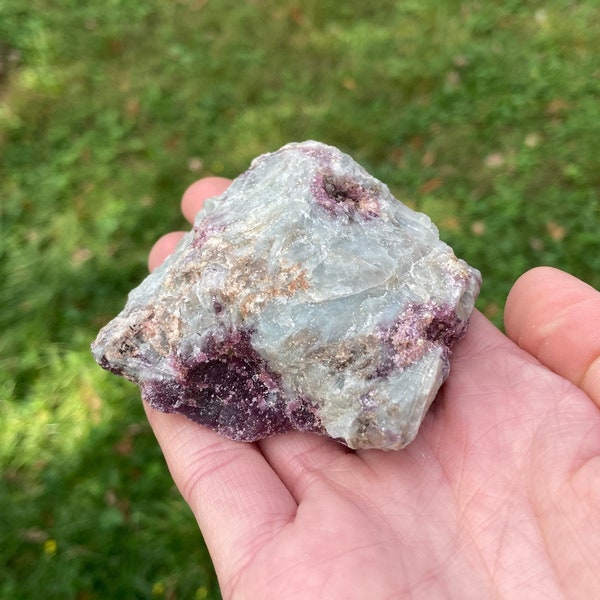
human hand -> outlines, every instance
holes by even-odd
[[[600,294],[582,282],[556,269],[538,268],[519,278],[508,297],[505,314],[507,338],[476,310],[467,335],[456,347],[451,359],[451,373],[430,410],[415,441],[402,451],[352,450],[319,435],[292,432],[250,444],[231,441],[179,415],[161,413],[145,408],[175,481],[195,515],[214,562],[224,598],[463,598],[600,598]],[[184,195],[182,213],[191,221],[205,198],[221,193],[230,182],[219,177],[197,181]],[[160,239],[150,253],[149,265],[152,270],[173,250],[183,233],[172,233]]]

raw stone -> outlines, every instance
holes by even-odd
[[[100,366],[139,384],[143,399],[159,411],[181,413],[229,438],[241,441],[253,441],[293,429],[324,434],[355,448],[400,449],[414,439],[427,410],[449,372],[449,354],[454,343],[464,335],[481,282],[480,273],[455,256],[426,215],[415,212],[394,198],[386,186],[371,176],[349,156],[332,147],[313,141],[292,144],[257,158],[220,198],[209,199],[173,255],[130,294],[125,310],[101,330],[91,349]]]

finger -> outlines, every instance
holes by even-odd
[[[199,180],[192,184],[184,193],[181,204],[181,210],[186,219],[192,224],[197,213],[201,208],[205,200],[211,197],[217,196],[224,192],[230,184],[231,180],[220,177],[208,177]]]
[[[314,484],[320,485],[356,469],[359,461],[352,450],[329,438],[319,435],[294,431],[262,440],[258,443],[263,455],[280,478],[298,504],[303,501]]]
[[[509,337],[548,367],[584,390],[600,408],[600,293],[575,277],[553,268],[541,267],[528,272],[516,282],[508,297],[505,312],[505,325]]]
[[[188,221],[193,222],[196,214],[200,209],[204,201],[208,198],[222,193],[230,185],[230,180],[218,177],[209,177],[198,181],[191,185],[186,191],[183,196],[181,206],[184,215]],[[175,249],[185,232],[171,232],[161,237],[155,244],[150,252],[148,260],[148,267],[151,272],[158,267]]]
[[[256,445],[228,440],[180,415],[160,413],[144,404],[148,418],[163,452],[174,481],[196,517],[217,571],[222,579],[240,566],[240,561],[253,554],[258,545],[278,533],[295,516],[297,505],[283,484],[267,463]]]
[[[148,268],[150,272],[157,268],[175,249],[177,245],[186,232],[180,231],[176,231],[163,235],[154,245],[149,253],[148,262]]]

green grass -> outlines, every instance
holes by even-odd
[[[236,176],[254,156],[293,140],[318,139],[346,149],[409,204],[430,214],[459,255],[481,270],[485,280],[478,306],[498,324],[510,284],[526,269],[543,263],[561,267],[600,288],[600,7],[593,1],[456,1],[210,0],[146,1],[4,0],[0,5],[0,461],[0,598],[93,599],[99,598],[219,598],[217,583],[195,522],[175,490],[142,411],[136,388],[99,370],[87,351],[97,329],[121,308],[128,290],[146,275],[145,256],[155,237],[184,225],[178,213],[178,199],[188,183],[205,174]]]

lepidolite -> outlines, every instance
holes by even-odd
[[[327,435],[353,448],[400,449],[413,440],[426,412],[449,372],[449,355],[453,344],[465,334],[481,281],[480,273],[456,257],[427,216],[412,210],[393,197],[387,187],[340,150],[314,141],[288,144],[276,152],[259,156],[222,196],[208,200],[174,254],[131,293],[123,311],[102,329],[91,348],[99,365],[140,385],[143,400],[160,411],[181,413],[233,440],[253,441],[293,429]]]

